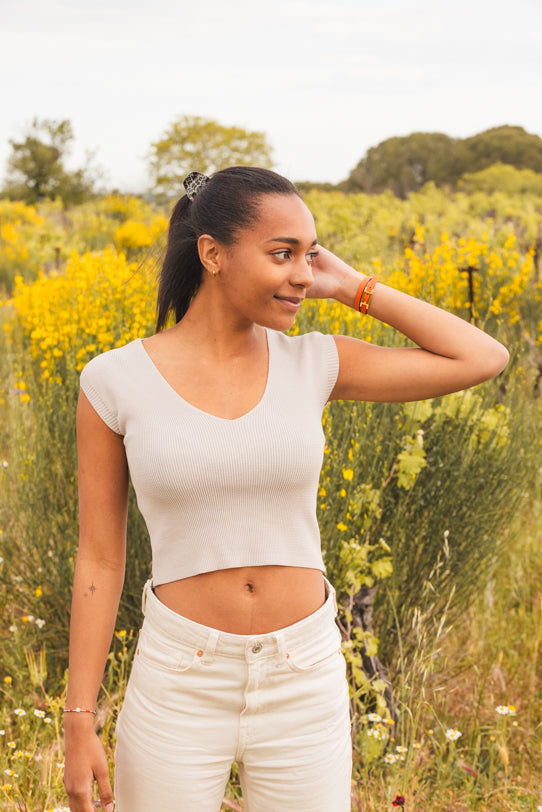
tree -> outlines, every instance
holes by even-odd
[[[441,133],[428,133],[418,132],[407,136],[390,138],[369,149],[366,155],[351,172],[347,184],[348,190],[375,193],[390,189],[399,197],[404,198],[411,192],[417,190],[427,182],[432,181],[439,185],[456,181],[462,173],[465,164],[462,151],[458,146],[458,140]]]
[[[160,196],[179,196],[182,189],[182,181],[190,172],[195,170],[208,174],[232,165],[256,166],[267,168],[272,168],[271,149],[263,132],[248,131],[238,127],[226,127],[213,120],[195,116],[183,116],[166,129],[161,139],[151,144],[151,150],[149,155],[152,189]]]
[[[500,163],[514,166],[518,169],[529,169],[535,172],[542,172],[542,139],[537,135],[528,133],[524,128],[517,126],[504,125],[490,129],[464,140],[464,145],[469,157],[469,164],[465,171],[478,172],[496,163]]]
[[[59,121],[34,118],[24,139],[20,141],[9,140],[13,153],[8,157],[6,183],[2,192],[3,196],[33,204],[47,198],[61,198],[64,206],[75,204],[83,201],[92,195],[95,179],[90,168],[90,157],[86,167],[70,172],[64,167],[64,161],[69,151],[69,146],[74,137],[70,120]]]
[[[529,169],[535,172],[542,172],[542,140],[539,136],[527,133],[523,128],[506,125],[490,129],[466,139],[452,138],[442,133],[413,133],[407,136],[390,138],[369,149],[351,173],[344,185],[347,191],[362,191],[375,194],[389,189],[402,199],[431,180],[438,186],[450,186],[455,187],[464,173],[476,173],[498,162],[521,169]]]

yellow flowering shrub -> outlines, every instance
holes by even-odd
[[[98,201],[89,202],[73,209],[69,214],[71,231],[77,239],[76,250],[80,253],[90,250],[95,251],[115,246],[135,257],[139,250],[148,248],[154,240],[165,232],[168,222],[162,212],[158,211],[145,201],[137,197],[110,194]]]
[[[167,222],[164,217],[158,216],[148,225],[143,222],[132,220],[128,220],[121,225],[115,230],[114,237],[115,246],[119,250],[132,253],[136,252],[140,249],[150,247],[159,236],[165,232],[167,228]]]
[[[108,248],[101,254],[71,255],[64,273],[42,274],[30,285],[17,277],[13,305],[20,323],[28,338],[31,355],[44,378],[61,383],[67,369],[81,370],[87,361],[95,355],[149,333],[153,330],[155,295],[155,275],[149,267],[127,262],[125,255]]]
[[[41,225],[43,222],[43,218],[37,214],[35,207],[19,201],[0,200],[0,225],[7,223],[11,223],[15,225],[20,225],[24,223],[34,225]]]
[[[139,221],[146,220],[155,214],[153,207],[141,198],[129,195],[123,195],[111,193],[107,195],[97,202],[92,207],[109,218],[118,222],[125,222],[130,220]]]
[[[486,319],[492,315],[505,315],[508,325],[512,325],[520,319],[521,299],[524,294],[540,299],[542,290],[534,279],[533,250],[529,250],[523,255],[517,252],[515,234],[509,234],[502,246],[490,246],[488,236],[479,241],[471,237],[452,240],[447,233],[443,233],[441,241],[431,253],[418,250],[419,243],[413,248],[407,247],[402,257],[397,258],[392,271],[386,279],[389,284],[415,296],[423,297],[436,304],[466,317],[472,309],[472,317]],[[469,274],[473,290],[469,291]]]
[[[39,214],[34,207],[15,201],[0,200],[0,295],[3,290],[10,292],[15,274],[21,274],[28,279],[37,273],[38,268],[48,260],[54,261],[54,251],[52,244],[56,236],[54,227]]]

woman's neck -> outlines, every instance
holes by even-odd
[[[202,288],[197,293],[184,317],[175,325],[167,331],[172,339],[180,340],[185,347],[189,347],[199,354],[219,360],[249,354],[265,341],[265,332],[263,328],[226,307],[220,297],[208,293]]]

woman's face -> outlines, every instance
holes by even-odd
[[[283,195],[273,194],[262,197],[259,204],[259,219],[255,224],[238,232],[236,243],[221,250],[220,269],[217,279],[230,306],[243,317],[258,324],[281,331],[286,330],[293,324],[297,312],[313,280],[311,265],[313,259],[317,254],[317,241],[314,219],[307,207],[297,195]]]

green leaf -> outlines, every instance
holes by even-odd
[[[425,453],[424,449],[418,446],[411,447],[411,449],[402,451],[398,456],[397,461],[397,481],[398,485],[406,490],[410,490],[414,485],[417,477],[420,472],[426,465]]]

